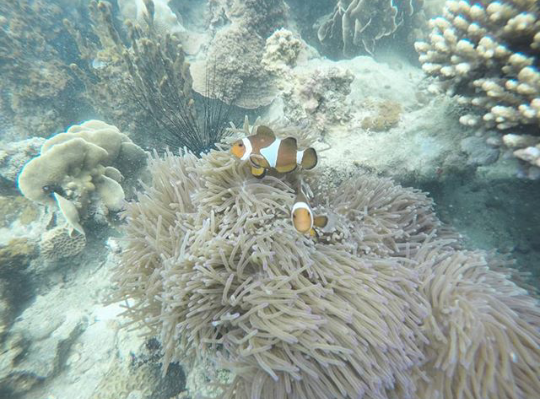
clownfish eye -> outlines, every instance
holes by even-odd
[[[245,145],[242,143],[238,143],[238,144],[239,147],[243,147]]]
[[[293,214],[293,219],[296,218],[296,214]]]

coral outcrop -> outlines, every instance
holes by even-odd
[[[246,1],[235,1],[229,6],[224,2],[222,9],[230,24],[218,31],[212,40],[204,61],[194,62],[190,69],[193,79],[193,89],[201,95],[218,99],[248,109],[253,109],[270,104],[277,94],[272,77],[265,69],[260,68],[265,48],[266,39],[276,30],[286,26],[287,6],[283,0],[265,0],[261,1],[250,0]]]
[[[262,59],[262,64],[267,71],[277,73],[295,66],[301,53],[306,48],[301,39],[295,37],[291,31],[284,29],[279,29],[266,39],[265,50]]]
[[[467,126],[499,129],[512,134],[519,132],[537,135],[540,124],[540,74],[538,70],[540,54],[540,5],[534,0],[509,0],[502,2],[480,1],[473,3],[465,1],[448,0],[445,5],[443,16],[430,20],[432,30],[428,42],[417,42],[415,46],[420,55],[423,70],[428,74],[437,77],[444,89],[456,97],[458,102],[472,111],[460,117],[460,122]],[[536,147],[540,142],[538,138],[526,144],[509,145],[515,156],[533,166],[528,173],[531,178],[540,174],[540,149]]]
[[[248,166],[233,159],[229,153],[213,151],[199,159],[190,153],[151,158],[150,166],[153,182],[126,210],[126,242],[114,278],[118,289],[114,298],[130,302],[126,315],[144,325],[163,344],[164,366],[177,359],[190,365],[197,360],[210,360],[234,373],[234,379],[221,397],[230,398],[351,398],[438,397],[459,398],[462,391],[480,389],[493,399],[502,392],[493,378],[505,377],[505,392],[512,398],[540,389],[538,375],[540,360],[540,313],[537,302],[502,274],[488,270],[494,263],[482,254],[458,251],[454,235],[442,226],[432,210],[432,202],[422,193],[397,186],[388,180],[362,175],[335,187],[319,183],[313,193],[320,203],[315,212],[327,214],[333,221],[317,240],[298,234],[290,222],[290,211],[295,195],[288,180],[271,177],[253,179]],[[489,312],[476,319],[474,313],[483,311],[489,305]],[[478,373],[463,373],[466,366]],[[441,278],[451,271],[453,279]]]
[[[65,132],[52,137],[43,144],[40,154],[25,165],[18,178],[19,189],[25,197],[40,204],[57,206],[72,229],[84,234],[80,221],[90,217],[101,223],[110,212],[122,210],[125,198],[124,190],[121,184],[124,178],[129,176],[134,177],[139,169],[145,164],[146,153],[115,127],[98,120],[91,120],[71,127]]]
[[[279,89],[283,108],[283,113],[289,122],[298,125],[308,125],[318,136],[334,123],[342,124],[348,122],[351,118],[351,108],[348,96],[351,92],[351,87],[354,77],[350,70],[336,66],[328,67],[315,59],[291,70],[284,71],[277,85]],[[272,65],[281,65],[276,63]]]
[[[414,15],[422,5],[414,1],[406,1],[378,0],[374,1],[360,0],[338,0],[333,13],[327,17],[318,30],[318,38],[324,45],[341,47],[344,56],[351,56],[361,52],[374,53],[377,42],[386,37],[394,34],[412,21]]]

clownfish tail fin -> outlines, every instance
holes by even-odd
[[[318,159],[316,151],[312,148],[307,148],[303,153],[301,164],[304,169],[308,170],[312,169],[317,165]]]

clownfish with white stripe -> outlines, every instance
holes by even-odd
[[[280,173],[288,173],[294,171],[299,164],[305,169],[309,170],[315,167],[317,163],[317,156],[316,152],[312,147],[298,152],[297,142],[295,138],[291,137],[284,139],[278,139],[269,127],[260,125],[257,128],[256,134],[237,141],[232,146],[231,151],[233,155],[242,160],[249,160],[251,164],[251,171],[253,176],[261,178],[266,174],[267,170],[273,169]]]
[[[312,237],[318,237],[314,227],[323,228],[327,226],[329,217],[320,215],[315,217],[306,197],[303,193],[299,185],[297,192],[297,196],[291,212],[291,218],[293,225],[298,232],[304,234],[308,234]]]

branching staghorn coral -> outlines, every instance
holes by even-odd
[[[84,68],[71,64],[72,69],[86,85],[90,99],[99,110],[109,110],[111,103],[127,104],[127,111],[134,110],[139,117],[149,119],[164,132],[161,145],[167,144],[176,147],[185,147],[197,154],[210,148],[223,137],[232,107],[212,104],[208,98],[203,97],[199,109],[193,96],[191,74],[182,47],[175,35],[159,33],[154,26],[153,1],[144,2],[149,11],[145,15],[145,26],[138,25],[130,21],[126,22],[128,37],[124,39],[114,24],[111,6],[106,2],[91,2],[90,7],[95,33],[99,38],[101,50],[97,51],[97,46],[81,36],[68,21],[63,21],[77,41],[81,55],[89,63]],[[131,112],[121,115],[113,115],[113,120],[131,118]]]
[[[411,0],[398,1],[386,0],[338,0],[334,11],[320,27],[318,31],[318,38],[322,43],[332,46],[337,45],[341,47],[345,56],[351,56],[361,51],[373,54],[377,42],[383,38],[392,35],[402,27],[406,21],[410,21],[421,5]]]
[[[515,156],[532,166],[528,173],[529,177],[536,178],[540,175],[540,153],[538,131],[540,124],[540,32],[540,5],[535,0],[479,1],[472,4],[466,1],[448,0],[445,6],[443,16],[429,21],[432,28],[429,42],[416,42],[416,48],[420,55],[420,61],[425,72],[438,78],[445,90],[456,97],[459,103],[469,108],[472,112],[461,117],[460,122],[467,126],[499,129],[511,133],[527,134],[523,140],[516,140],[512,137],[503,138],[504,144],[513,151]]]
[[[162,341],[165,365],[178,360],[189,366],[198,361],[210,361],[233,372],[234,378],[221,398],[397,398],[415,397],[427,399],[440,387],[445,393],[462,373],[448,374],[453,357],[438,363],[437,355],[453,351],[452,331],[444,328],[462,320],[444,318],[459,285],[443,278],[450,254],[466,265],[461,278],[472,289],[478,283],[487,301],[510,304],[492,292],[512,285],[503,274],[484,282],[476,277],[485,272],[486,262],[477,261],[480,255],[457,251],[456,236],[443,227],[433,212],[431,201],[422,193],[394,185],[391,181],[362,175],[337,187],[312,189],[315,196],[322,198],[315,212],[328,215],[332,222],[317,240],[296,233],[289,217],[295,195],[288,180],[270,176],[258,181],[252,177],[248,166],[233,159],[229,153],[212,151],[199,159],[190,154],[154,156],[149,163],[153,181],[126,210],[126,243],[114,277],[117,287],[115,299],[128,301],[127,316],[145,326]],[[508,358],[488,358],[507,375],[511,390],[527,392],[540,386],[530,371],[540,353],[538,304],[522,292],[523,301],[511,307],[513,314],[524,316],[519,328],[506,322],[491,330],[500,337],[517,337],[516,347],[529,344],[531,360],[518,358],[509,365]],[[470,384],[488,384],[480,372],[471,376]],[[482,367],[486,358],[479,356],[470,367]],[[439,384],[430,390],[432,380]]]

